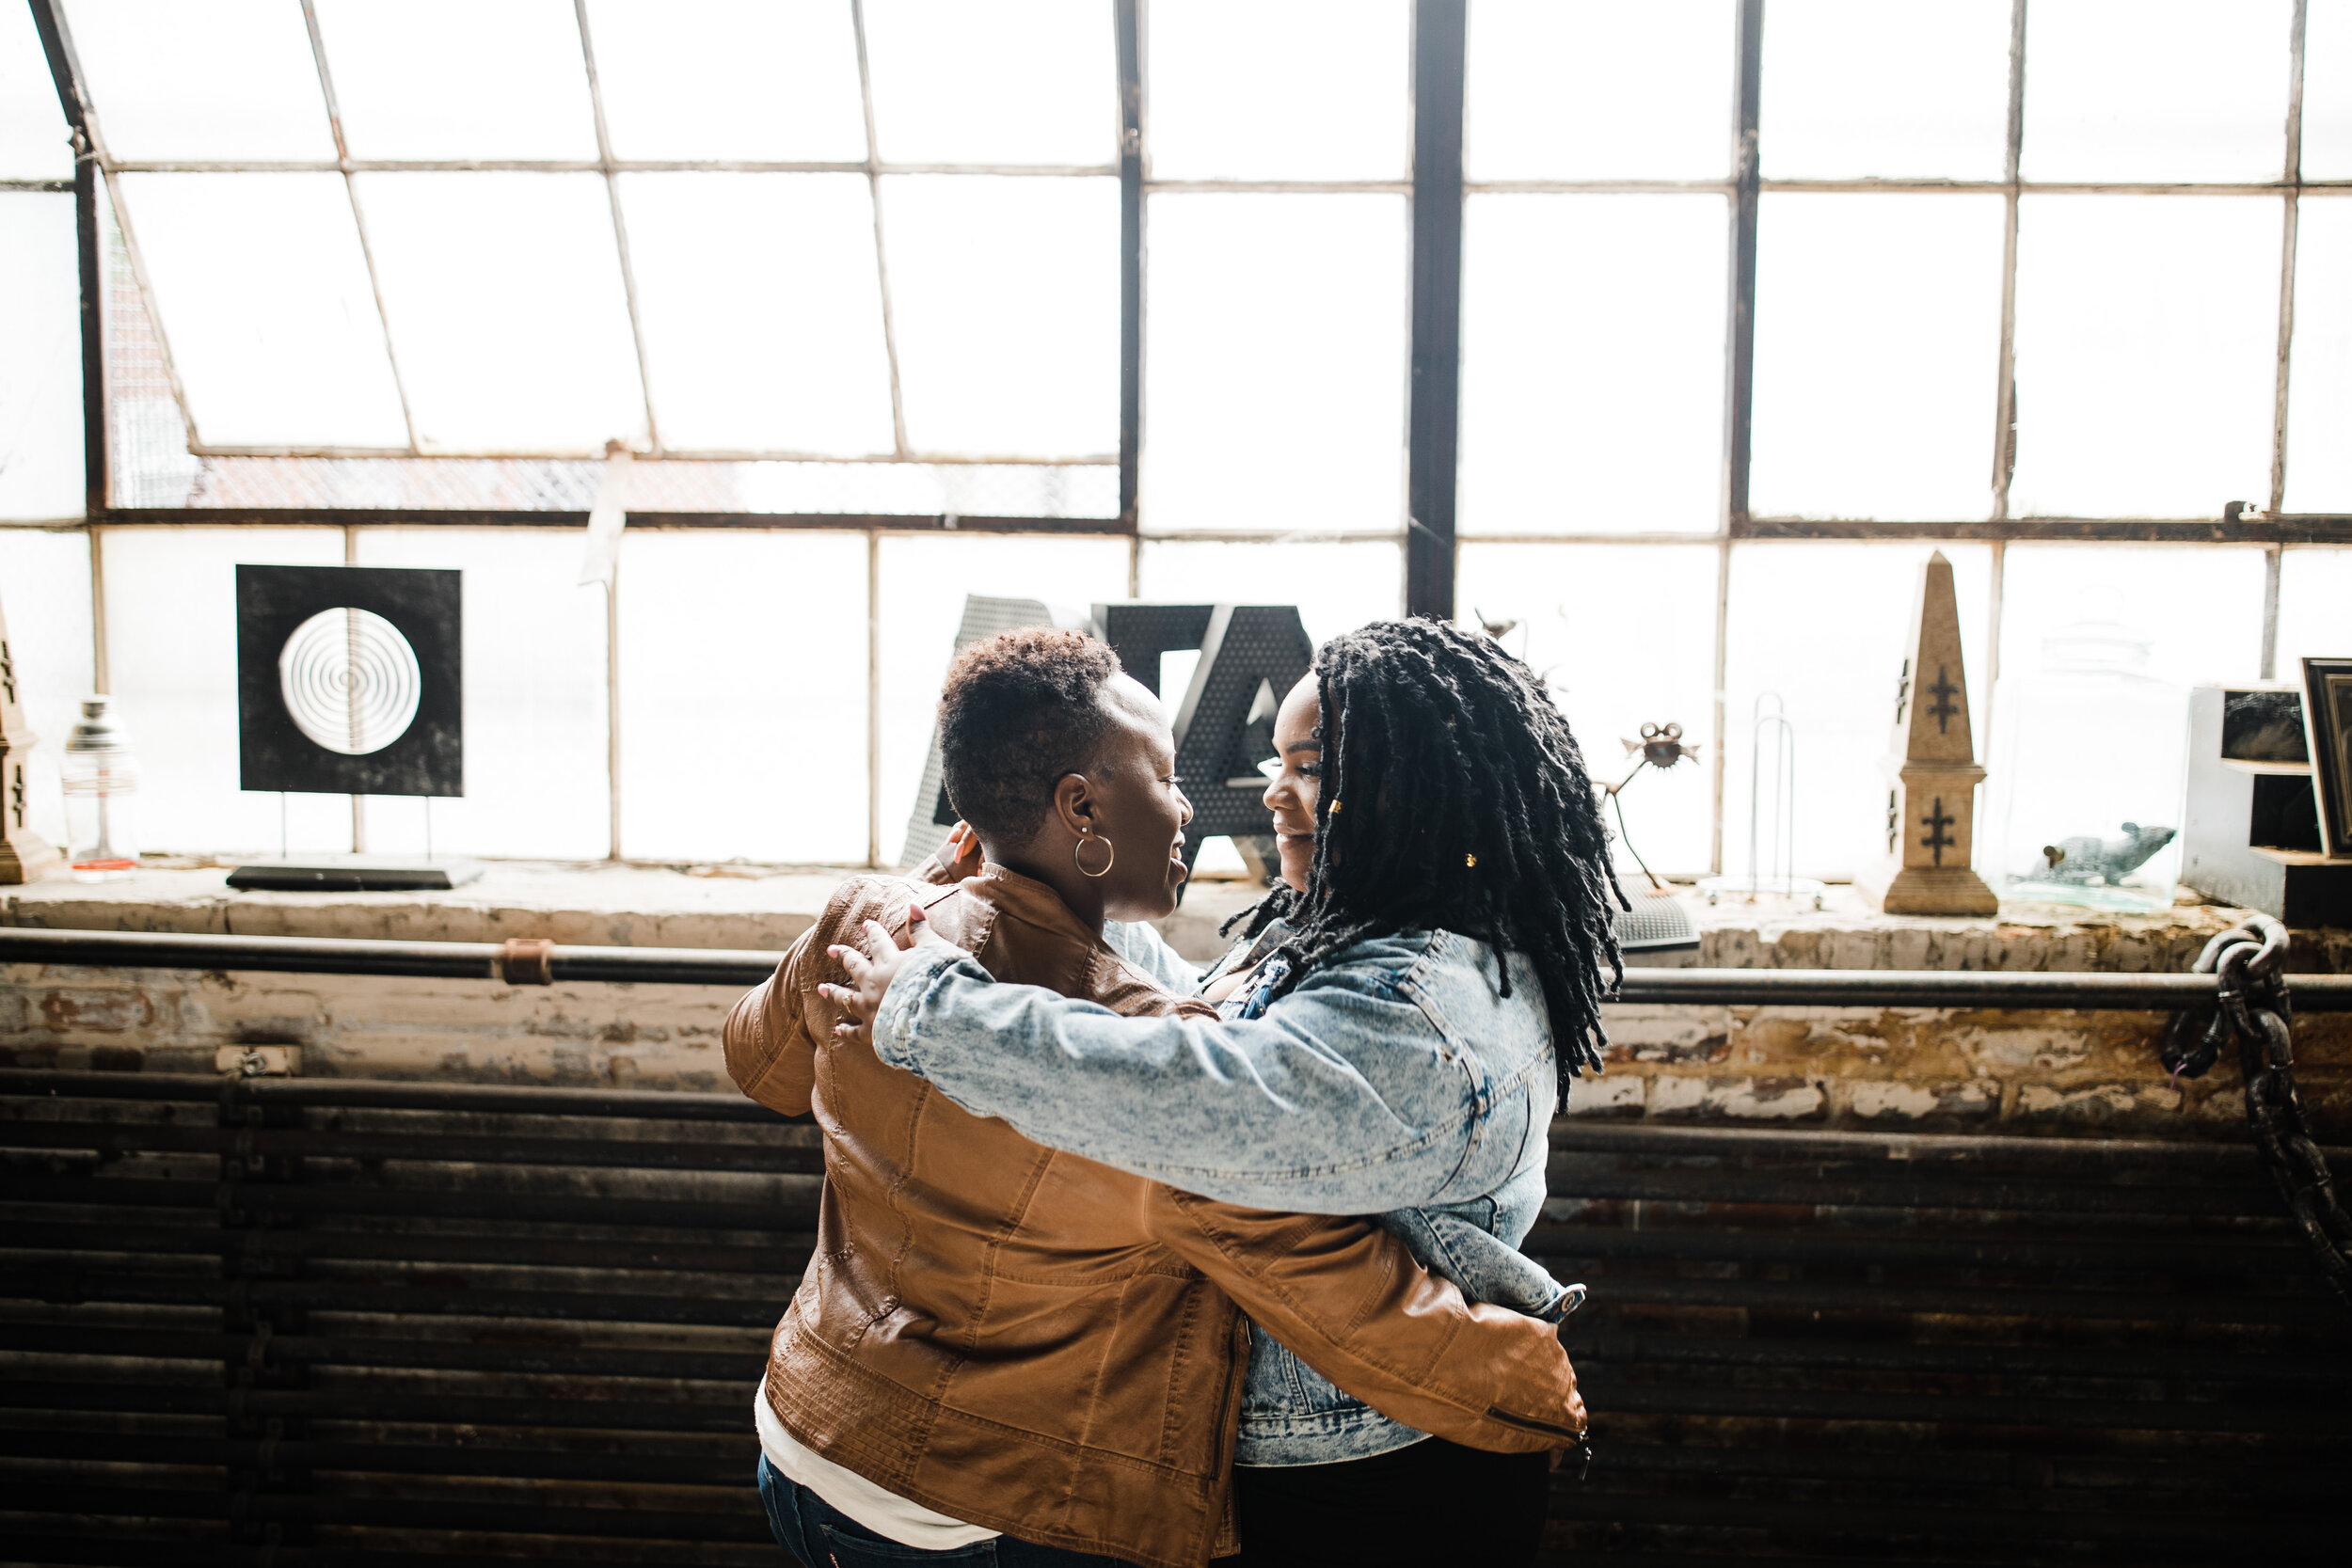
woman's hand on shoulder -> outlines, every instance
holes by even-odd
[[[977,832],[961,820],[954,824],[939,848],[912,873],[912,879],[932,885],[952,886],[981,873],[983,857]]]
[[[949,949],[953,947],[936,933],[919,906],[910,906],[908,925],[903,934],[897,937],[878,920],[865,920],[856,945],[834,944],[827,951],[848,975],[850,984],[821,983],[818,992],[834,1004],[841,1016],[832,1031],[837,1040],[872,1044],[871,1025],[890,984],[916,948]]]

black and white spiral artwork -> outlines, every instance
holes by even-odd
[[[463,794],[461,575],[454,571],[346,566],[314,567],[241,565],[237,568],[241,784],[247,790],[448,796]]]
[[[413,648],[390,622],[369,610],[344,607],[324,610],[302,623],[287,640],[278,659],[281,692],[288,713],[304,735],[325,749],[349,755],[364,755],[382,750],[405,733],[415,719],[421,693],[421,673]]]

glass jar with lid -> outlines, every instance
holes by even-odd
[[[83,717],[72,728],[64,748],[61,767],[66,805],[71,872],[77,881],[103,881],[123,878],[139,868],[135,802],[139,772],[126,732],[110,712],[110,698],[93,694],[82,703]]]
[[[1979,868],[2002,899],[2059,903],[2104,910],[2151,911],[2171,907],[2181,861],[2179,842],[2187,746],[2187,692],[2148,673],[2151,639],[2113,619],[2099,618],[2061,626],[2042,640],[2040,669],[2012,678],[2005,673],[1995,689],[1994,745],[1990,755],[1992,832],[1979,856]]]

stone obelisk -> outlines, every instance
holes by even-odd
[[[1939,550],[1924,566],[1915,605],[1912,633],[1898,691],[1888,768],[1887,862],[1864,886],[1885,913],[1989,915],[1997,912],[1997,895],[1971,867],[1976,789],[1986,771],[1975,759],[1952,566]]]
[[[58,852],[28,828],[28,797],[25,764],[26,754],[38,739],[24,721],[19,691],[18,674],[8,639],[4,611],[0,611],[0,884],[23,883],[36,879],[58,863]]]

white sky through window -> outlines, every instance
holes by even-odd
[[[131,174],[122,177],[159,306],[172,326],[171,347],[198,431],[209,446],[406,448],[407,434],[344,182],[333,174],[248,173],[232,175]]]
[[[738,160],[862,163],[866,153],[850,8],[837,0],[591,0],[587,9],[613,153],[621,160]]]
[[[315,62],[299,8],[289,0],[70,0],[64,8],[110,154],[124,159],[334,159],[335,152]]]
[[[1409,173],[1409,13],[1404,0],[1190,0],[1147,8],[1152,174],[1154,179],[1403,179]],[[1233,47],[1243,36],[1252,40],[1249,48]]]

